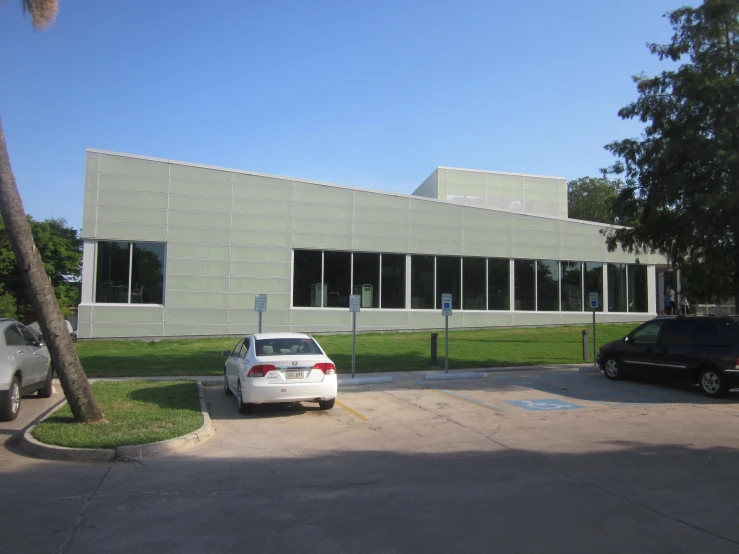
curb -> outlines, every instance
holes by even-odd
[[[481,378],[485,376],[485,373],[477,372],[457,372],[455,373],[443,373],[425,374],[423,377],[424,380],[446,380],[469,379]]]
[[[393,383],[395,379],[391,376],[376,376],[374,377],[354,377],[356,378],[346,377],[340,378],[337,380],[338,386],[362,385],[366,384],[370,384]]]
[[[139,459],[153,457],[172,453],[196,446],[207,441],[215,433],[212,424],[205,401],[202,382],[197,381],[201,412],[203,423],[199,429],[185,435],[162,441],[144,444],[122,446],[115,449],[94,449],[72,448],[45,444],[34,438],[32,434],[37,425],[30,426],[23,434],[21,440],[21,445],[24,450],[41,458],[54,460],[88,462],[97,462],[112,461],[118,459]],[[46,419],[67,403],[63,401],[49,412],[41,421]]]

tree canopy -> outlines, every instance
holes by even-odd
[[[568,182],[568,218],[611,224],[617,223],[617,219],[614,213],[612,204],[617,195],[619,183],[611,180],[606,177],[582,177]]]
[[[82,250],[82,242],[76,229],[67,225],[66,220],[52,218],[41,221],[37,221],[28,216],[35,244],[41,255],[46,271],[50,278],[62,310],[67,312],[79,303],[79,289],[78,282],[81,274]],[[5,289],[0,291],[0,298],[3,298],[3,293],[15,301],[13,305],[9,299],[0,300],[3,311],[10,312],[10,308],[14,307],[16,316],[23,318],[31,317],[31,309],[15,255],[11,247],[8,234],[1,218],[0,221],[0,281]]]
[[[606,234],[609,250],[620,247],[629,252],[662,252],[674,265],[687,273],[692,285],[702,290],[689,291],[697,298],[739,296],[739,105],[739,0],[706,0],[699,8],[685,7],[666,14],[674,30],[670,44],[649,44],[650,52],[671,64],[670,68],[653,77],[642,75],[634,77],[638,93],[637,100],[621,109],[618,116],[625,119],[638,119],[647,125],[641,137],[612,142],[605,147],[619,159],[608,171],[624,180],[613,206],[616,218],[634,223],[633,228],[612,230]]]

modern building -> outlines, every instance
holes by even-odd
[[[412,195],[389,193],[90,149],[87,153],[83,234],[84,242],[82,296],[77,330],[80,338],[236,335],[256,331],[255,293],[268,293],[268,309],[263,318],[264,331],[350,331],[349,295],[361,295],[360,330],[432,329],[442,327],[440,294],[452,293],[454,313],[449,326],[461,328],[589,323],[589,293],[598,294],[600,322],[641,321],[657,314],[663,257],[653,255],[635,257],[621,251],[607,252],[601,224],[567,219],[567,179],[438,167]]]

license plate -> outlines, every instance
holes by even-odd
[[[304,377],[304,371],[287,371],[286,374],[286,378],[287,380],[298,379],[303,379]]]

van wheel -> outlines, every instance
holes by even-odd
[[[619,380],[623,379],[623,371],[619,362],[619,361],[614,358],[607,358],[604,363],[604,371],[605,375],[608,379],[615,380]]]
[[[0,420],[7,421],[12,421],[16,419],[20,409],[21,396],[20,383],[16,375],[14,376],[8,390],[0,392]]]
[[[715,398],[727,396],[728,388],[726,380],[722,373],[712,368],[702,370],[699,379],[699,384],[704,394]]]

